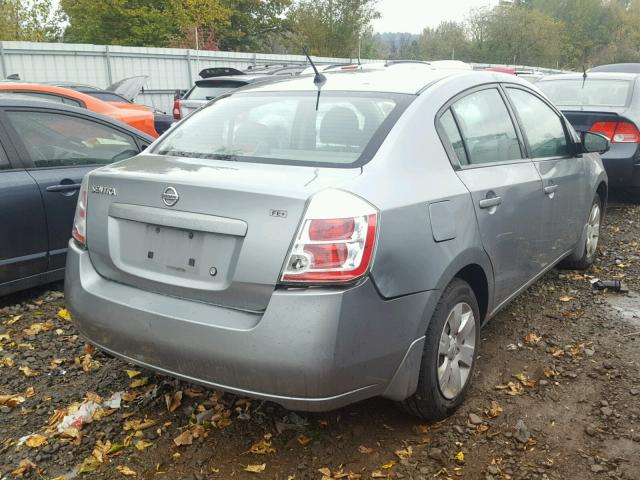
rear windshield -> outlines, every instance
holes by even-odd
[[[392,126],[413,96],[408,95],[347,92],[322,92],[316,111],[317,92],[246,92],[224,97],[192,115],[180,124],[161,142],[153,149],[156,154],[237,161],[324,166],[351,167],[366,163],[375,152]]]
[[[212,100],[225,93],[231,90],[246,85],[242,82],[230,82],[208,83],[203,83],[201,84],[196,84],[192,89],[185,97],[185,99],[192,100]]]
[[[536,84],[549,98],[553,102],[558,106],[622,107],[628,104],[632,86],[632,82],[628,80],[606,79],[587,79],[584,83],[582,79],[564,79],[541,81]]]

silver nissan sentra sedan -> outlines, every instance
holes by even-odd
[[[66,299],[81,335],[97,346],[132,363],[207,386],[276,402],[288,408],[312,411],[329,410],[376,395],[395,400],[406,410],[427,419],[444,419],[462,402],[471,381],[479,347],[481,325],[558,262],[584,269],[594,261],[607,193],[607,179],[598,153],[608,149],[608,139],[592,132],[579,136],[556,108],[533,85],[509,75],[393,64],[385,69],[329,73],[319,81],[308,75],[233,91],[191,115],[141,155],[89,172],[82,184],[66,268]]]

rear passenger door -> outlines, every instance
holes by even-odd
[[[450,141],[449,150],[455,158],[457,174],[469,191],[472,197],[483,245],[493,265],[495,285],[495,305],[499,305],[541,271],[539,230],[541,225],[540,203],[541,179],[533,163],[525,157],[521,141],[510,111],[498,86],[494,85],[466,92],[449,103],[439,117],[439,129]]]
[[[521,87],[507,86],[506,92],[521,126],[528,154],[536,166],[542,179],[543,185],[540,205],[545,211],[543,227],[542,231],[545,238],[545,247],[546,263],[552,263],[577,244],[581,230],[578,224],[583,212],[579,209],[587,200],[583,197],[588,190],[586,182],[587,176],[583,174],[583,159],[574,157],[575,149],[560,115],[544,100],[530,91]]]
[[[4,291],[7,283],[33,276],[45,272],[47,265],[47,251],[48,247],[45,214],[38,186],[31,176],[26,172],[17,158],[16,153],[2,125],[3,114],[0,110],[0,260],[0,285],[5,283],[5,288],[0,286],[0,294]]]
[[[17,147],[27,171],[35,181],[40,191],[45,208],[48,230],[49,256],[49,271],[64,267],[66,258],[67,244],[70,237],[78,192],[82,179],[86,173],[99,166],[104,165],[136,155],[141,150],[133,136],[126,132],[88,117],[57,110],[24,108],[7,110],[6,115],[14,137],[18,140]]]

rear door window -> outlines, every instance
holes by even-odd
[[[516,111],[528,142],[531,157],[538,158],[568,156],[570,152],[565,132],[560,116],[544,102],[534,95],[523,90],[514,88],[507,88],[508,95]]]
[[[69,115],[39,111],[6,111],[8,118],[22,141],[35,167],[44,168],[107,164],[136,155],[139,150],[134,138],[120,131],[91,120]]]
[[[522,158],[519,140],[508,110],[500,94],[497,89],[492,88],[472,93],[454,103],[451,108],[454,113],[468,151],[468,162],[472,165],[512,161]]]
[[[440,123],[453,148],[458,160],[461,165],[468,165],[469,163],[462,138],[450,108],[440,117]]]

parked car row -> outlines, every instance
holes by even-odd
[[[110,92],[78,85],[64,87],[9,83],[0,103],[0,220],[10,229],[0,242],[0,294],[62,277],[66,257],[65,298],[80,334],[97,346],[138,365],[209,386],[273,401],[294,409],[327,410],[377,395],[394,400],[405,410],[426,419],[443,419],[461,404],[470,385],[478,354],[481,326],[554,265],[587,269],[595,259],[609,186],[600,153],[611,173],[622,167],[633,179],[639,134],[635,127],[634,74],[600,73],[544,77],[534,85],[515,74],[473,71],[461,62],[434,63],[407,61],[365,67],[355,64],[329,66],[309,75],[286,65],[244,71],[210,67],[173,108],[181,120],[156,141],[129,118],[93,113],[98,101],[125,112],[138,111],[128,102],[102,101]],[[32,100],[36,95],[58,97],[57,103]],[[626,175],[612,174],[616,186]]]

